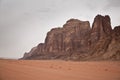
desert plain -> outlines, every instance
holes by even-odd
[[[53,60],[0,60],[0,80],[120,80],[120,61],[83,61],[85,62],[79,61],[71,61]]]

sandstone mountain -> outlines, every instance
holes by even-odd
[[[27,53],[25,53],[22,59],[56,59],[73,60],[120,60],[120,26],[116,26],[113,30],[111,27],[111,21],[109,16],[108,15],[104,16],[100,15],[97,15],[94,20],[92,27],[91,29],[89,21],[83,21],[76,19],[71,19],[66,22],[62,27],[50,29],[52,30],[48,32],[44,43],[41,43],[37,46],[31,49],[31,51]]]

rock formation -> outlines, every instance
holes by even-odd
[[[71,19],[66,22],[62,27],[50,29],[52,30],[48,32],[44,43],[41,43],[37,46],[31,49],[31,51],[27,53],[25,53],[22,59],[57,59],[74,60],[120,60],[120,26],[115,27],[112,31],[111,25],[111,21],[109,16],[107,15],[105,16],[97,15],[94,20],[92,27],[91,29],[89,21],[81,21],[77,19]]]

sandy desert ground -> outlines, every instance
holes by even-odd
[[[0,60],[0,80],[120,80],[120,61],[102,61],[96,62],[98,61],[86,62],[76,62],[70,61],[52,60]]]

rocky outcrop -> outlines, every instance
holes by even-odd
[[[86,49],[87,46],[88,46],[87,43],[88,45],[87,41],[88,43],[88,37],[90,36],[88,36],[90,29],[90,25],[88,21],[80,21],[75,19],[71,19],[62,27],[64,28],[57,28],[53,29],[49,32],[48,32],[45,42],[45,51],[50,52],[55,52],[53,53],[59,52],[63,52],[63,53],[74,51],[78,51],[82,50],[83,46],[85,48],[84,51],[86,51],[87,47]]]
[[[21,59],[62,59],[79,60],[100,60],[107,59],[120,60],[120,26],[115,27],[112,31],[111,25],[111,21],[109,16],[107,15],[105,16],[97,15],[94,20],[92,27],[91,29],[90,27],[90,23],[87,21],[81,21],[77,19],[71,19],[66,22],[62,27],[50,29],[52,30],[48,32],[45,41],[45,43],[41,43],[37,46],[32,49],[31,50],[29,53],[25,53],[23,58]]]
[[[94,54],[95,58],[97,56],[99,56],[105,53],[111,41],[112,37],[112,30],[111,25],[110,18],[107,14],[106,16],[97,15],[94,20],[91,32],[90,39],[90,45],[91,43],[90,48],[92,49],[90,49],[92,57]]]
[[[120,58],[120,26],[116,26],[113,30],[111,43],[110,43],[106,52],[103,56],[104,59],[106,59],[119,60]]]

